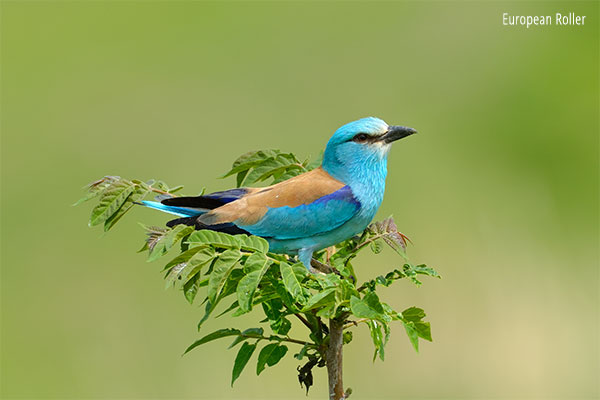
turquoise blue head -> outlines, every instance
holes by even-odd
[[[387,157],[393,142],[417,132],[410,127],[389,125],[381,119],[373,117],[367,117],[349,123],[339,128],[330,139],[325,150],[323,161],[323,168],[336,178],[346,181],[349,175],[359,173],[364,176],[371,169],[376,170],[385,169],[387,165]]]

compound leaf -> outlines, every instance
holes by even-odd
[[[92,211],[89,223],[90,226],[94,226],[104,222],[116,212],[121,207],[128,197],[134,190],[134,185],[127,181],[119,180],[112,183],[104,192],[99,203]]]

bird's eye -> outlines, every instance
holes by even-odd
[[[360,133],[356,135],[355,135],[353,139],[353,141],[359,142],[363,142],[367,140],[370,137],[366,134],[364,133]]]

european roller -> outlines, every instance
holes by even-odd
[[[347,124],[337,129],[327,144],[320,167],[271,186],[259,188],[239,188],[192,197],[175,197],[164,199],[160,202],[144,201],[145,206],[176,215],[180,218],[167,222],[168,227],[180,224],[194,225],[198,229],[206,229],[234,234],[243,233],[259,236],[266,239],[272,252],[297,256],[310,272],[313,252],[336,244],[362,232],[373,219],[384,197],[388,153],[394,141],[416,133],[414,129],[403,126],[390,126],[379,118],[367,117]]]

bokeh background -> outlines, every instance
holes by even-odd
[[[1,397],[6,398],[158,398],[305,399],[296,377],[297,361],[289,357],[257,378],[251,363],[233,389],[228,386],[235,352],[225,350],[229,341],[214,342],[182,358],[181,351],[201,334],[225,326],[244,327],[256,325],[254,318],[211,320],[199,335],[194,327],[203,313],[175,291],[164,291],[160,263],[149,264],[136,252],[144,236],[136,222],[162,224],[166,217],[138,208],[106,236],[86,224],[91,205],[71,207],[86,183],[106,174],[186,185],[186,193],[229,188],[235,181],[217,179],[238,155],[253,149],[276,148],[303,156],[316,156],[339,125],[369,115],[418,129],[420,134],[397,143],[391,153],[386,197],[378,217],[394,214],[401,230],[415,242],[408,251],[412,260],[436,267],[444,279],[427,279],[419,289],[406,282],[383,292],[384,299],[398,307],[423,306],[432,324],[434,343],[423,343],[420,354],[414,354],[401,325],[394,327],[385,362],[371,362],[372,347],[366,327],[359,327],[345,354],[345,381],[357,399],[436,398],[453,399],[585,399],[599,396],[598,222],[599,44],[598,2],[537,2],[272,3],[5,1],[1,2],[2,102]],[[584,27],[504,27],[501,13],[541,15],[572,12],[587,16]],[[397,266],[400,261],[387,251],[381,256],[362,255],[356,265],[363,277],[383,273]],[[326,373],[320,369],[308,399],[326,398]]]

